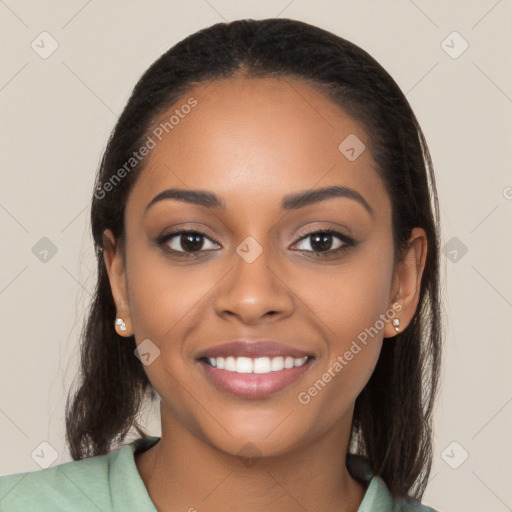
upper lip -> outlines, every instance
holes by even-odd
[[[311,357],[311,354],[293,347],[271,340],[259,340],[255,341],[239,340],[214,346],[204,349],[197,354],[197,359],[223,357],[249,357],[253,358],[260,357],[277,357],[277,356],[298,358]]]

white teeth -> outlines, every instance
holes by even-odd
[[[254,364],[253,373],[268,373],[271,371],[271,367],[270,358],[268,357],[260,357],[262,358],[258,358],[254,359]]]
[[[227,357],[225,360],[225,365],[224,369],[230,371],[235,372],[236,370],[236,365],[235,358],[233,357]]]
[[[253,363],[251,358],[245,357],[237,357],[235,361],[236,372],[239,373],[252,373],[253,371]]]
[[[277,356],[272,358],[268,357],[248,358],[250,357],[236,357],[230,356],[225,358],[221,357],[213,358],[209,358],[208,361],[211,366],[218,369],[222,369],[233,372],[245,374],[249,373],[264,374],[285,369],[290,369],[294,367],[300,367],[306,363],[308,357],[298,358]]]
[[[281,356],[276,357],[272,358],[270,365],[271,365],[271,371],[278,371],[284,369],[284,358]]]
[[[284,361],[284,368],[289,369],[293,367],[295,362],[294,358],[287,356]]]

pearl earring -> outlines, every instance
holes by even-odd
[[[400,320],[398,318],[394,318],[396,319],[393,319],[392,323],[394,327],[396,332],[399,332],[400,324]]]
[[[115,326],[116,324],[120,329],[122,331],[126,331],[126,325],[122,318],[117,318],[115,322]]]

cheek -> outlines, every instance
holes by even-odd
[[[384,243],[374,245],[380,249],[363,248],[346,259],[344,263],[334,270],[316,273],[314,278],[300,280],[301,298],[307,306],[316,329],[324,334],[324,353],[318,362],[313,377],[297,398],[300,403],[315,410],[324,417],[325,422],[333,421],[349,408],[370,378],[378,359],[382,345],[384,322],[383,317],[392,318],[388,299],[392,280],[393,258],[393,247]]]
[[[170,349],[175,350],[179,348],[179,343],[168,344],[169,340],[180,340],[179,332],[182,323],[190,322],[190,315],[195,316],[200,314],[207,300],[208,292],[212,290],[219,279],[207,265],[183,265],[169,264],[165,259],[146,249],[137,254],[134,250],[134,256],[128,269],[128,284],[131,316],[136,339],[150,338],[158,346],[162,349]]]
[[[319,324],[323,324],[331,352],[343,352],[347,343],[356,338],[362,331],[375,325],[380,315],[390,308],[389,297],[391,287],[393,266],[393,248],[385,239],[377,243],[367,241],[364,246],[351,253],[337,266],[323,267],[311,273],[297,273],[294,279],[294,289],[313,314],[312,318],[317,318]],[[377,327],[382,331],[382,322],[378,322]]]
[[[159,348],[159,355],[144,369],[153,387],[162,398],[164,403],[173,410],[174,415],[191,429],[195,428],[189,393],[185,390],[188,388],[190,347],[186,344],[187,334],[193,326],[199,325],[204,315],[204,310],[213,288],[222,276],[220,272],[214,272],[206,265],[183,265],[169,264],[165,259],[146,249],[132,251],[133,257],[128,269],[130,310],[135,338],[138,344],[147,338]],[[194,414],[202,414],[200,409]]]

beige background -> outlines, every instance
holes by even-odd
[[[437,175],[443,222],[443,246],[448,243],[448,258],[442,256],[446,289],[446,347],[441,396],[436,413],[435,463],[424,502],[444,512],[503,512],[512,510],[511,461],[512,388],[511,384],[512,248],[510,233],[512,210],[511,142],[512,138],[511,0],[440,1],[402,0],[386,1],[251,1],[213,0],[129,2],[113,1],[37,1],[0,0],[0,44],[3,60],[0,70],[1,156],[0,221],[1,228],[0,303],[2,332],[0,366],[0,474],[39,469],[39,464],[70,461],[64,442],[63,410],[66,393],[76,371],[77,335],[95,279],[88,220],[93,178],[102,151],[116,119],[141,73],[165,50],[190,33],[220,21],[242,18],[290,17],[318,25],[352,41],[366,49],[393,75],[413,106],[429,142]],[[41,262],[37,244],[44,236],[51,240],[58,252]],[[151,433],[158,435],[158,418],[150,416],[147,423]],[[52,49],[52,37],[59,47],[45,59],[39,55]]]

